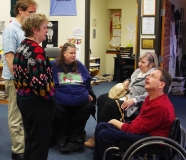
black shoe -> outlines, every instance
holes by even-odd
[[[69,138],[70,142],[76,142],[82,144],[85,142],[85,138],[84,134],[79,134],[81,135],[71,135]]]
[[[57,144],[59,148],[65,147],[67,144],[68,136],[61,135],[56,138]]]
[[[76,142],[81,144],[85,142],[83,139],[79,138],[80,139],[76,139],[75,143]]]
[[[74,142],[69,142],[65,147],[61,148],[60,149],[61,152],[64,153],[70,153],[83,151],[84,147],[84,144],[82,144]]]
[[[24,154],[23,153],[19,154],[16,154],[12,152],[12,160],[24,160]]]

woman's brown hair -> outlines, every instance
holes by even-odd
[[[76,47],[74,44],[70,43],[65,43],[62,47],[60,57],[59,55],[59,59],[58,57],[56,61],[56,65],[59,69],[61,66],[65,74],[69,73],[68,72],[67,69],[65,65],[65,60],[64,53],[69,47],[73,48],[77,48]],[[78,72],[77,65],[76,59],[72,64],[72,71],[77,73]]]

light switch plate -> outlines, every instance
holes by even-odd
[[[96,39],[96,29],[93,29],[93,39]]]

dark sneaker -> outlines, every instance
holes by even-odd
[[[86,132],[81,133],[83,134],[76,135],[72,135],[69,137],[69,141],[72,142],[76,142],[82,144],[85,142],[85,136]]]
[[[56,139],[58,147],[61,148],[66,146],[67,144],[68,136],[60,135],[59,137],[58,135]]]
[[[24,154],[23,153],[19,154],[16,154],[12,152],[12,160],[24,160]]]
[[[84,144],[82,143],[73,142],[69,142],[65,147],[61,148],[60,149],[61,152],[64,153],[68,153],[79,152],[83,150],[84,148]]]

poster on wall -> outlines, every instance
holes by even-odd
[[[2,48],[2,33],[5,27],[5,21],[0,21],[0,45]],[[0,51],[1,53],[1,49]],[[1,63],[1,62],[0,61],[0,63]]]
[[[143,0],[142,3],[142,7],[143,15],[146,16],[155,16],[156,12],[156,0]]]
[[[77,15],[76,6],[76,0],[50,0],[50,16],[75,16]]]
[[[81,50],[82,38],[81,37],[73,36],[67,36],[67,42],[74,44],[76,47],[76,58],[79,60],[81,60]]]
[[[43,48],[54,47],[58,47],[58,21],[49,21],[48,26],[48,32],[46,38],[46,40],[42,42],[42,46]]]
[[[0,34],[2,34],[3,29],[4,31],[5,25],[5,21],[0,21]]]

